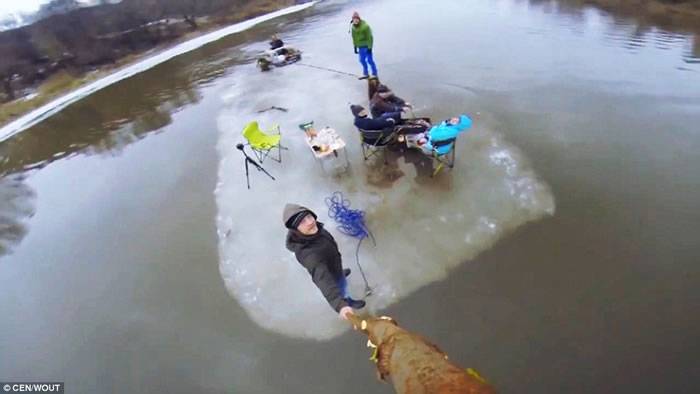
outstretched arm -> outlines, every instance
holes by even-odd
[[[323,295],[332,308],[337,312],[338,312],[344,307],[349,305],[345,300],[345,297],[342,291],[332,274],[331,274],[324,263],[315,264],[313,269],[309,271],[312,277],[312,280],[321,291]]]

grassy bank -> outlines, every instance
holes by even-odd
[[[198,24],[198,29],[164,45],[152,48],[145,52],[129,54],[113,64],[102,66],[97,71],[75,74],[64,71],[57,72],[37,86],[35,94],[8,102],[0,104],[0,127],[25,114],[61,96],[108,75],[125,66],[135,63],[148,55],[152,55],[154,51],[161,51],[228,25],[239,22],[293,5],[293,0],[264,0],[254,2],[228,15],[218,15],[214,17],[204,18]]]
[[[24,114],[45,104],[52,99],[77,88],[92,80],[91,76],[73,76],[63,71],[50,77],[38,87],[36,93],[30,98],[20,98],[10,102],[0,105],[0,126],[1,126]]]

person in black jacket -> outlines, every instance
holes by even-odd
[[[381,130],[394,128],[393,127],[401,121],[401,112],[394,112],[386,113],[379,117],[375,118],[368,118],[368,111],[363,107],[359,105],[351,105],[350,108],[355,118],[354,121],[354,125],[358,128],[364,130]]]
[[[283,47],[284,45],[283,41],[276,35],[273,35],[269,43],[270,45],[270,49],[273,50]]]
[[[359,105],[351,105],[350,109],[354,116],[354,124],[363,135],[363,142],[370,144],[386,145],[382,142],[377,143],[377,139],[384,140],[390,139],[393,133],[395,125],[401,121],[400,113],[387,113],[377,118],[368,118],[368,111],[363,107]],[[363,133],[363,131],[381,131],[381,133]]]
[[[309,273],[313,281],[320,290],[330,305],[342,318],[347,319],[347,314],[353,313],[353,309],[360,309],[365,306],[365,302],[361,300],[355,300],[347,295],[347,281],[345,277],[350,274],[350,269],[342,269],[342,258],[337,245],[331,234],[324,228],[323,223],[317,222],[317,215],[307,208],[296,204],[286,204],[283,213],[283,220],[288,232],[286,239],[286,248],[293,252],[298,261]]]
[[[379,84],[376,91],[373,95],[370,101],[370,109],[373,117],[376,118],[380,117],[387,113],[407,112],[410,108],[410,103],[409,103],[397,96],[384,84]]]

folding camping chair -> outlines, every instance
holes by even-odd
[[[252,121],[243,129],[242,134],[250,146],[259,162],[262,164],[264,160],[268,157],[273,149],[277,149],[278,153],[276,159],[273,155],[271,159],[281,163],[281,149],[288,149],[280,145],[281,134],[279,125],[274,125],[272,130],[270,130],[266,133],[261,130],[257,121]]]
[[[360,134],[363,157],[365,161],[382,151],[385,165],[387,163],[385,149],[386,151],[387,146],[394,142],[396,137],[396,132],[394,127],[381,130],[366,130],[358,128]]]

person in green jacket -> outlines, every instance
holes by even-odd
[[[366,79],[369,77],[368,64],[372,71],[372,76],[377,77],[377,69],[373,59],[372,51],[373,39],[371,28],[365,21],[361,19],[358,13],[354,12],[352,16],[352,28],[351,28],[354,47],[354,52],[359,55],[359,60],[363,68],[363,76],[359,79]]]

